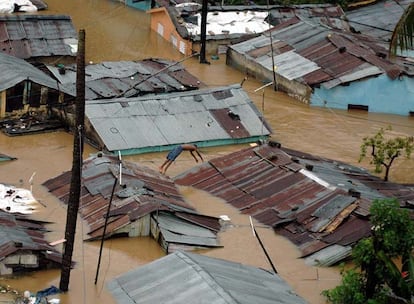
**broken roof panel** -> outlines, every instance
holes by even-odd
[[[26,59],[44,56],[76,56],[77,40],[77,34],[70,17],[63,15],[7,15],[0,16],[0,44],[2,52],[19,58]]]
[[[379,183],[379,179],[369,174],[363,169],[335,161],[284,148],[279,149],[277,144],[269,144],[248,148],[205,162],[195,170],[190,170],[174,178],[178,184],[199,188],[221,198],[244,213],[250,215],[260,222],[270,226],[299,246],[303,256],[307,256],[332,245],[351,246],[360,239],[370,235],[369,208],[371,202],[375,199],[399,197],[402,206],[408,205],[414,195],[414,189],[404,185],[398,185],[386,182]]]
[[[70,94],[70,92],[63,87],[58,85],[55,80],[43,72],[24,60],[16,57],[7,55],[3,53],[0,53],[0,69],[2,72],[0,75],[0,91],[3,91],[14,86],[19,83],[28,80],[46,87],[60,91]]]
[[[179,92],[197,89],[202,85],[199,80],[188,72],[182,65],[177,62],[153,58],[139,61],[127,61],[105,62],[97,64],[90,64],[85,67],[85,82],[86,89],[85,96],[86,100],[105,99],[125,96],[128,97],[138,96],[150,93],[156,93]],[[76,92],[76,65],[73,64],[62,67],[49,65],[47,67],[52,74],[64,85],[71,91]]]
[[[195,296],[201,299],[197,302],[210,303],[236,303],[245,304],[249,303],[274,304],[282,303],[303,304],[307,302],[294,293],[287,283],[276,274],[262,269],[233,262],[186,252],[178,251],[169,255],[123,274],[112,280],[108,284],[108,288],[118,303],[187,303],[194,302]]]
[[[91,157],[84,161],[82,173],[82,183],[79,213],[89,228],[88,239],[95,239],[102,236],[109,202],[111,205],[106,230],[106,237],[128,234],[133,236],[140,235],[149,235],[149,231],[154,228],[149,219],[135,228],[137,221],[152,214],[152,218],[156,223],[164,241],[173,246],[214,247],[220,247],[216,235],[220,228],[219,219],[197,213],[195,209],[184,200],[173,181],[158,172],[137,164],[123,161],[121,180],[117,180],[119,173],[119,160],[113,156],[100,155]],[[66,172],[59,176],[46,181],[43,185],[47,187],[49,191],[65,203],[69,200],[70,188],[70,173]],[[118,186],[113,184],[122,182],[122,186]],[[138,234],[136,230],[140,230]]]
[[[196,142],[203,146],[208,146],[246,142],[250,142],[269,135],[271,130],[253,102],[239,84],[230,86],[186,92],[154,95],[132,98],[122,98],[107,100],[87,101],[86,106],[86,116],[92,125],[106,150],[113,152],[119,151],[123,154],[134,154],[152,151],[160,151],[168,149],[173,145],[189,142]]]

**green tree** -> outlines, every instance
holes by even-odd
[[[405,11],[394,28],[393,33],[391,38],[389,50],[390,56],[396,55],[398,49],[402,50],[400,51],[411,49],[414,47],[413,41],[414,27],[414,3],[411,3]]]
[[[352,254],[355,267],[348,270],[342,270],[342,283],[333,289],[322,291],[329,302],[335,304],[356,304],[369,303],[373,304],[400,303],[414,303],[414,259],[413,255],[414,243],[414,223],[410,217],[410,211],[401,208],[396,199],[374,200],[371,209],[372,236],[362,240],[354,247]]]
[[[386,136],[385,131],[382,127],[374,136],[370,136],[364,137],[360,149],[361,149],[359,161],[360,163],[367,155],[367,150],[371,148],[370,158],[370,164],[375,165],[375,173],[381,173],[385,167],[384,181],[388,181],[390,169],[395,159],[404,153],[407,158],[410,158],[413,148],[414,148],[413,137],[396,137]],[[391,126],[386,129],[391,131]]]

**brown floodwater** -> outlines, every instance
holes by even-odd
[[[394,134],[414,136],[414,117],[341,111],[325,108],[314,108],[300,103],[282,93],[273,91],[269,88],[255,92],[264,84],[248,78],[242,85],[273,128],[272,139],[279,141],[284,146],[372,169],[367,161],[358,164],[359,148],[363,137],[374,133],[381,127],[392,126]],[[167,43],[150,30],[148,14],[127,7],[120,2],[106,0],[72,1],[48,0],[49,9],[42,13],[71,15],[77,29],[86,29],[86,60],[94,62],[121,60],[138,60],[153,57],[181,60],[182,56]],[[48,241],[63,239],[66,219],[66,210],[64,205],[49,194],[41,184],[48,179],[71,169],[72,159],[73,136],[65,132],[53,132],[45,134],[11,137],[0,134],[0,152],[18,158],[14,161],[0,163],[0,183],[11,184],[19,187],[30,188],[29,179],[34,173],[33,194],[40,204],[33,218],[50,222],[46,227],[51,231],[45,235]],[[131,269],[160,258],[165,254],[157,243],[149,238],[114,239],[105,242],[97,284],[95,282],[100,242],[83,242],[84,227],[78,217],[76,240],[73,258],[77,266],[71,271],[69,292],[55,296],[61,299],[61,303],[116,303],[104,286],[113,278]],[[199,251],[203,254],[268,269],[272,269],[251,229],[249,218],[217,198],[196,189],[181,187],[182,192],[187,201],[203,213],[214,216],[227,215],[231,218],[231,224],[218,235],[223,248]],[[298,249],[285,239],[277,235],[270,229],[257,224],[256,228],[280,276],[288,282],[296,292],[310,303],[325,303],[320,291],[336,286],[340,279],[338,268],[308,267],[300,257]],[[195,57],[182,62],[188,70],[209,86],[218,86],[242,82],[245,75],[225,65],[225,59],[222,55],[218,60],[209,59],[211,64],[199,64]],[[59,286],[60,270],[49,270],[32,273],[18,278],[0,278],[0,285],[9,285],[20,292],[27,290],[34,292],[54,285]],[[414,183],[414,160],[399,158],[391,170],[390,179],[397,182]],[[123,157],[127,160],[141,163],[156,170],[166,157],[164,152]],[[193,166],[195,162],[189,154],[184,154],[169,168],[168,175],[173,176]],[[240,149],[246,145],[205,148],[201,151],[206,160]],[[84,152],[84,158],[98,151],[87,145]],[[9,300],[11,295],[0,295],[0,302]]]

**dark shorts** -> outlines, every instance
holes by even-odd
[[[173,161],[180,155],[183,150],[182,146],[181,145],[174,148],[168,153],[167,158],[168,160]]]

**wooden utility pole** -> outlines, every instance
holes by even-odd
[[[203,0],[202,3],[201,22],[201,33],[200,38],[201,42],[200,57],[200,63],[204,63],[206,64],[210,63],[206,60],[206,32],[207,20],[208,4],[208,0]]]
[[[68,290],[69,280],[72,262],[72,256],[76,230],[77,217],[79,206],[81,184],[82,170],[83,139],[84,131],[85,101],[85,30],[81,29],[79,32],[78,43],[77,63],[76,84],[76,122],[74,130],[73,160],[72,165],[72,172],[69,199],[67,209],[67,217],[65,233],[65,237],[66,241],[64,247],[64,251],[62,259],[60,286],[60,290],[64,292]]]

